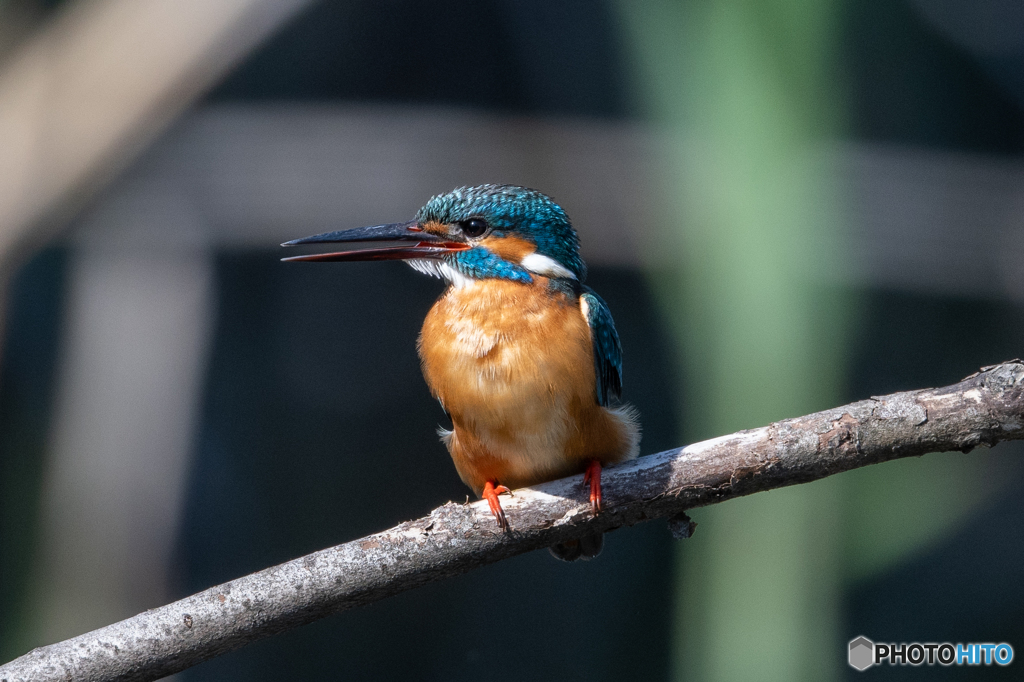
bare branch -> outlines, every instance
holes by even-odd
[[[514,531],[502,535],[497,529],[485,503],[445,504],[424,518],[264,570],[63,642],[39,648],[1,667],[0,682],[88,680],[153,680],[173,673],[248,643],[355,606],[367,604],[415,587],[555,543],[660,517],[676,517],[672,528],[682,537],[693,531],[682,511],[748,494],[809,481],[878,462],[939,451],[964,451],[1024,437],[1024,363],[1014,361],[984,369],[956,385],[879,397],[642,458],[604,471],[605,510],[594,518],[580,475],[519,491],[503,501]]]

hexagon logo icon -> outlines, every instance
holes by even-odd
[[[848,661],[849,665],[859,671],[863,671],[873,665],[874,651],[874,643],[863,636],[860,636],[849,642],[849,646]]]

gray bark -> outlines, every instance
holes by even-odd
[[[667,451],[604,470],[604,511],[593,517],[581,475],[518,491],[502,500],[513,531],[500,533],[485,503],[445,504],[428,516],[246,576],[70,640],[39,648],[0,667],[0,682],[59,680],[154,680],[254,641],[332,614],[513,556],[579,537],[661,517],[670,517],[674,534],[685,538],[693,528],[683,511],[748,494],[814,480],[870,464],[937,451],[964,451],[1024,437],[1024,363],[1013,361],[985,369],[955,385],[884,396]]]

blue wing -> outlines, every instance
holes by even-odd
[[[604,300],[587,287],[582,287],[583,291],[580,297],[586,304],[585,309],[586,317],[590,328],[593,345],[597,400],[599,405],[608,406],[612,398],[617,398],[621,396],[622,353],[619,339],[610,310]]]

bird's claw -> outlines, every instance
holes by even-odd
[[[482,497],[487,500],[491,512],[495,518],[500,529],[505,532],[510,531],[510,525],[498,499],[498,495],[502,493],[509,493],[511,496],[511,491],[506,487],[502,485],[495,486],[493,481],[486,482],[482,493]]]
[[[589,484],[590,488],[590,502],[593,515],[598,514],[602,509],[601,472],[601,466],[600,462],[596,460],[592,460],[588,465],[584,475],[584,485]]]

